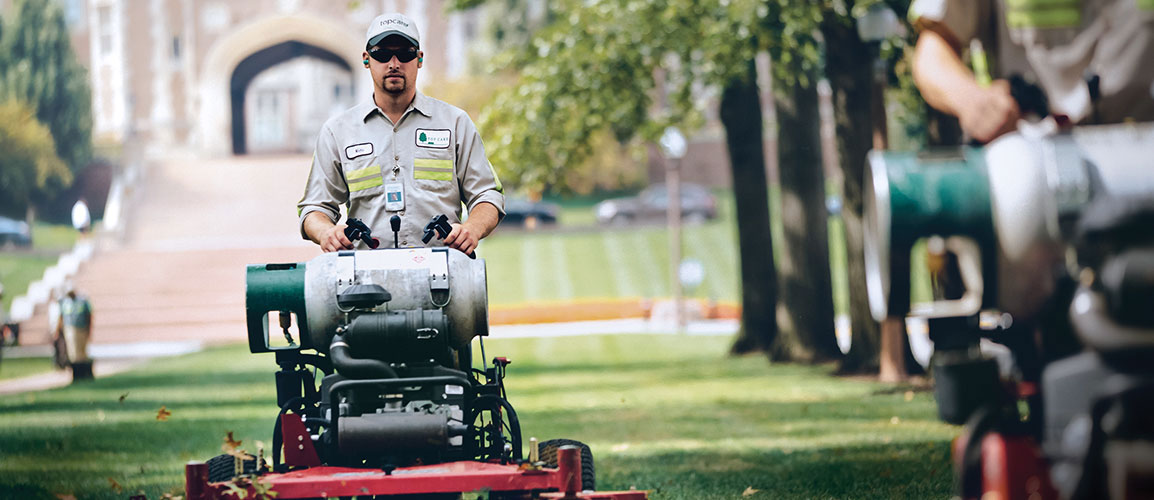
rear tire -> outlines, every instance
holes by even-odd
[[[551,467],[557,467],[557,450],[563,446],[571,445],[576,446],[580,449],[580,453],[582,477],[582,491],[591,491],[595,490],[595,473],[593,457],[589,446],[579,441],[566,439],[554,439],[539,443],[538,448],[540,460],[544,462]]]
[[[207,463],[209,470],[208,478],[209,482],[221,482],[230,480],[237,477],[235,466],[235,456],[227,454],[222,454],[208,460]],[[243,459],[243,474],[252,474],[256,472],[256,457],[247,459]]]

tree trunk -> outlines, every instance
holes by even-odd
[[[841,359],[842,354],[838,348],[835,331],[828,243],[828,214],[825,202],[824,175],[821,158],[820,117],[816,85],[803,86],[795,82],[788,95],[776,100],[779,140],[781,210],[784,238],[776,268],[780,278],[778,312],[779,334],[771,350],[771,359],[783,361],[817,362]]]
[[[835,16],[827,16],[820,27],[827,46],[837,50],[826,50],[826,67],[832,90],[840,165],[843,172],[843,207],[842,214],[845,230],[852,338],[850,351],[843,361],[841,371],[848,373],[876,373],[878,368],[880,340],[879,325],[870,315],[866,289],[866,277],[864,263],[862,213],[862,185],[866,155],[871,147],[871,126],[872,120],[870,95],[872,54],[867,44],[860,40],[852,23],[844,22]]]
[[[768,351],[777,335],[777,326],[774,314],[777,290],[769,216],[768,185],[765,170],[762,117],[754,60],[750,60],[744,77],[729,82],[723,90],[720,103],[720,117],[726,133],[726,143],[730,158],[736,208],[740,265],[742,281],[742,329],[732,348],[732,353],[741,354],[756,351]]]

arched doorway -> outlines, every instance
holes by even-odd
[[[346,60],[329,50],[295,40],[291,40],[276,44],[255,52],[243,59],[233,71],[230,80],[230,92],[232,135],[232,154],[243,155],[249,152],[246,115],[248,111],[246,107],[246,92],[258,75],[265,71],[292,60],[300,58],[310,58],[334,65],[348,74],[351,88],[352,68]],[[318,130],[320,124],[316,123]]]

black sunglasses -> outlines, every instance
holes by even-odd
[[[369,50],[369,55],[378,62],[387,63],[395,56],[402,63],[406,63],[411,61],[417,57],[417,52],[416,48],[411,46],[395,50],[379,47],[374,47]]]

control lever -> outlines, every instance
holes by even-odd
[[[399,233],[401,225],[401,219],[399,215],[393,215],[390,219],[390,224],[391,228],[394,233],[394,248],[399,248]]]
[[[426,244],[433,239],[434,236],[442,240],[451,232],[452,227],[449,223],[446,215],[442,214],[434,216],[424,229],[424,234],[421,241]],[[469,252],[468,256],[473,259],[477,258],[475,252]]]
[[[347,222],[347,226],[344,231],[345,235],[350,241],[361,240],[371,249],[376,249],[379,245],[379,240],[373,237],[370,229],[362,220],[355,218],[350,218]]]

